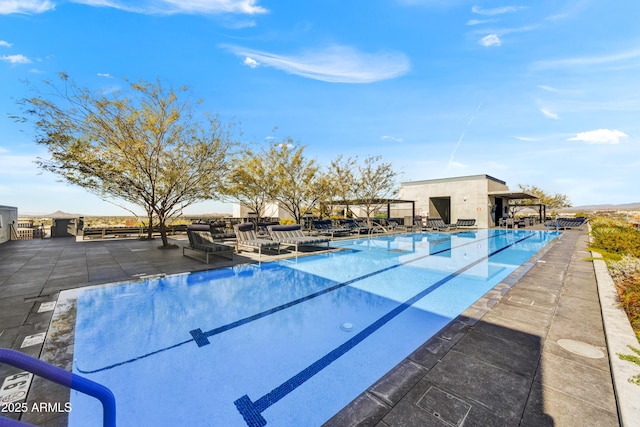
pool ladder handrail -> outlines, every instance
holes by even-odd
[[[94,397],[101,401],[103,408],[103,427],[116,427],[116,406],[114,394],[107,387],[48,363],[14,350],[4,348],[0,348],[0,363],[5,363],[32,373],[64,386]],[[15,420],[0,417],[0,421],[8,427],[17,426],[30,426],[30,424]],[[9,423],[3,423],[6,419]]]

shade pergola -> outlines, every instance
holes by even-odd
[[[546,216],[546,205],[541,203],[524,204],[524,203],[513,202],[511,201],[532,200],[536,200],[540,198],[531,192],[504,190],[502,191],[498,191],[488,192],[489,196],[499,197],[507,201],[509,209],[513,207],[525,207],[537,210],[538,212],[540,221],[543,222]]]
[[[415,201],[411,200],[393,199],[375,199],[371,200],[348,200],[334,201],[331,205],[338,206],[362,206],[367,205],[386,206],[387,218],[391,218],[391,205],[396,204],[405,204],[407,203],[411,205],[411,217],[415,219]]]

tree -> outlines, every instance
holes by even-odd
[[[327,182],[326,203],[332,208],[336,200],[345,204],[345,208],[347,212],[350,210],[350,204],[352,200],[356,198],[356,188],[359,182],[356,177],[355,171],[357,170],[357,158],[355,159],[350,157],[345,159],[343,155],[339,155],[336,159],[332,160],[327,172]]]
[[[569,199],[566,195],[557,193],[554,196],[535,186],[532,186],[517,184],[521,191],[531,193],[537,196],[537,200],[526,199],[522,202],[522,206],[530,206],[536,204],[543,204],[552,209],[560,209],[566,207],[571,207],[572,205]]]
[[[291,138],[287,138],[283,141],[272,145],[262,153],[268,168],[273,171],[274,186],[270,198],[278,202],[291,213],[296,223],[301,223],[302,217],[311,210],[324,195],[324,191],[320,178],[319,167],[314,160],[307,159],[304,155],[305,146],[295,147]]]
[[[187,100],[180,99],[189,89],[165,89],[160,82],[130,82],[125,79],[129,92],[125,93],[97,94],[77,85],[64,73],[60,73],[60,83],[43,82],[52,92],[44,93],[36,89],[36,96],[19,101],[28,117],[33,119],[37,131],[36,142],[47,148],[50,158],[37,160],[39,167],[58,175],[66,182],[82,187],[115,205],[120,200],[142,207],[148,215],[150,234],[155,214],[160,228],[163,247],[169,246],[165,226],[168,219],[180,214],[184,208],[196,202],[212,198],[218,195],[224,185],[231,162],[233,148],[236,144],[230,138],[232,126],[223,126],[217,117],[204,114],[206,126],[197,121],[194,116],[195,105]]]
[[[370,225],[372,214],[381,207],[386,204],[389,198],[393,198],[397,194],[396,179],[398,174],[394,171],[391,163],[381,162],[382,156],[371,156],[363,160],[363,164],[358,167],[357,172],[356,185],[354,191],[355,198],[359,204],[363,207],[366,214],[368,224]]]
[[[264,216],[267,203],[272,202],[272,196],[276,191],[275,186],[276,182],[275,173],[276,171],[268,166],[267,161],[263,153],[258,153],[251,150],[245,150],[232,168],[230,175],[229,184],[224,193],[236,200],[241,205],[256,213],[258,223]]]

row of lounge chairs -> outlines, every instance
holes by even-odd
[[[587,218],[583,217],[569,217],[567,218],[558,218],[554,221],[549,221],[545,224],[548,231],[550,227],[558,230],[561,229],[566,229],[579,228],[587,222]]]
[[[442,231],[463,228],[476,228],[476,219],[458,219],[455,224],[447,224],[440,218],[427,218],[427,229],[434,230]]]
[[[211,255],[215,255],[233,259],[233,252],[239,252],[240,248],[245,248],[253,250],[257,249],[260,258],[264,249],[280,252],[281,246],[290,246],[294,248],[297,256],[300,246],[318,245],[326,243],[328,249],[331,238],[318,236],[308,236],[303,233],[300,225],[267,225],[268,236],[262,236],[258,235],[253,223],[234,224],[234,232],[232,236],[236,239],[235,247],[222,241],[229,233],[220,233],[208,224],[193,224],[188,226],[186,231],[190,245],[183,247],[183,255],[201,259],[193,256],[193,252],[204,254],[204,260],[208,265]]]
[[[205,262],[209,263],[209,255],[217,255],[233,259],[233,252],[238,253],[241,248],[253,250],[257,249],[260,258],[264,249],[279,253],[283,245],[293,247],[297,256],[300,246],[313,246],[326,243],[328,248],[332,238],[353,234],[367,234],[372,232],[374,228],[366,225],[355,219],[340,220],[337,227],[329,220],[313,220],[313,227],[317,234],[313,236],[305,235],[300,225],[279,225],[278,223],[264,224],[264,230],[258,228],[251,222],[235,224],[233,233],[226,232],[222,227],[218,227],[208,224],[190,224],[186,230],[190,245],[183,247],[183,255],[192,257],[191,252],[198,252],[205,254]],[[469,227],[475,227],[475,219],[460,219],[454,224],[445,224],[441,218],[429,218],[427,225],[427,229],[438,230],[444,230]],[[222,241],[230,238],[235,238],[235,247]],[[392,227],[394,222],[390,221],[387,226]]]

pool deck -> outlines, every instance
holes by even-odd
[[[605,332],[600,300],[596,268],[587,249],[587,231],[569,230],[521,267],[325,424],[331,426],[555,426],[597,425],[602,426],[640,426],[638,407],[640,388],[631,396],[615,387],[607,346],[612,339]],[[208,264],[183,256],[181,249],[158,250],[159,240],[112,239],[77,242],[74,237],[10,242],[0,245],[0,347],[15,349],[36,357],[42,357],[43,343],[32,336],[49,331],[53,311],[42,311],[44,303],[56,301],[60,291],[151,276],[203,270],[256,261],[256,256],[243,253],[232,261],[220,258]],[[28,402],[65,401],[65,389],[44,380],[34,378]],[[66,413],[26,413],[21,420],[37,425],[66,426]],[[68,366],[70,359],[69,349],[58,349],[59,359],[52,358],[62,366]],[[0,381],[20,370],[6,365],[0,365]],[[28,335],[36,343],[22,348]],[[263,262],[275,258],[263,255]],[[2,413],[13,418],[19,415]]]

